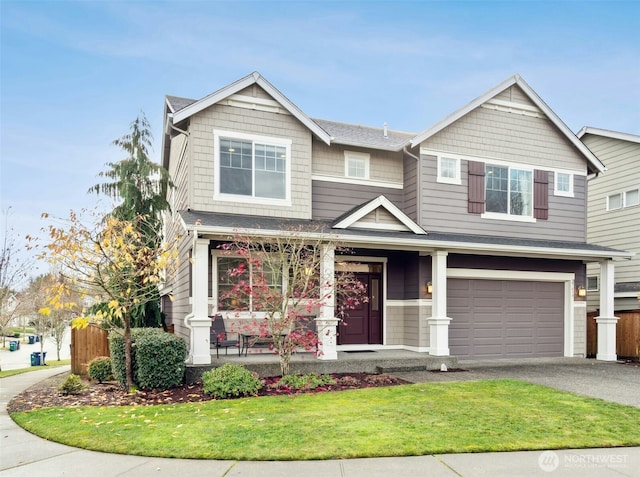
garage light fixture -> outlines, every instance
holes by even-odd
[[[584,286],[580,286],[578,287],[577,288],[577,296],[580,297],[586,297],[586,289]]]

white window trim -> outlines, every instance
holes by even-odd
[[[344,174],[345,178],[360,180],[369,180],[370,176],[370,154],[366,153],[344,150]],[[365,171],[364,172],[364,177],[355,176],[349,175],[349,162],[350,158],[364,160]]]
[[[481,213],[481,218],[500,220],[507,220],[512,221],[533,223],[538,222],[534,216],[535,203],[534,192],[534,171],[532,168],[520,165],[508,166],[497,165],[497,167],[507,167],[508,171],[508,182],[510,185],[511,175],[510,173],[512,169],[531,172],[531,188],[532,186],[531,198],[532,202],[531,207],[531,215],[517,215],[508,213],[488,212]],[[496,164],[490,163],[485,163],[485,209],[486,207],[486,166],[493,166]],[[507,191],[507,208],[510,208],[510,187]]]
[[[284,206],[291,206],[291,153],[292,139],[256,135],[234,131],[213,129],[214,139],[214,200],[238,203],[263,205]],[[219,171],[220,159],[219,152],[220,142],[220,138],[227,138],[257,142],[262,144],[278,146],[286,148],[285,187],[285,199],[278,199],[221,193],[220,190],[220,175]]]
[[[437,183],[446,183],[450,184],[461,185],[461,161],[459,157],[448,155],[437,155]],[[442,159],[454,160],[456,164],[455,167],[455,177],[451,178],[442,176]]]
[[[609,211],[620,210],[625,207],[624,206],[624,193],[622,192],[619,192],[607,195],[606,200],[606,210]],[[620,198],[620,205],[619,207],[611,208],[610,205],[610,197],[614,196],[619,194]]]
[[[588,275],[586,281],[586,290],[589,291],[599,291],[599,282],[600,284],[599,276],[597,275]],[[589,278],[595,278],[596,282],[596,284],[595,288],[590,288],[589,285]]]
[[[628,204],[627,197],[627,193],[637,191],[640,197],[640,188],[632,188],[624,191],[623,200],[623,207],[625,208],[630,207],[634,207],[640,205],[640,199],[638,203],[630,204]]]
[[[560,171],[554,171],[554,196],[570,197],[574,197],[574,178],[573,173]],[[569,176],[569,191],[562,191],[558,189],[558,177],[561,173]]]

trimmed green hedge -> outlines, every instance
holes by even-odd
[[[134,384],[141,389],[168,389],[179,385],[183,382],[185,367],[185,360],[187,353],[186,344],[183,339],[157,328],[133,328],[132,333],[132,359]],[[109,336],[110,351],[114,378],[124,387],[126,387],[126,372],[124,338],[120,333],[111,332]]]

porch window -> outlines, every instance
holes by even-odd
[[[281,270],[258,270],[251,266],[245,259],[238,257],[219,256],[216,259],[218,309],[220,311],[242,311],[257,312],[261,311],[259,303],[250,296],[239,293],[234,293],[232,297],[226,296],[237,286],[248,281],[248,286],[257,288],[263,286],[276,289],[282,291],[282,274]],[[243,273],[237,273],[242,270],[247,270]]]
[[[526,170],[508,167],[486,165],[485,176],[486,212],[518,216],[533,217],[533,174],[531,170]]]
[[[284,139],[252,136],[247,134],[222,131],[214,131],[214,145],[216,169],[216,196],[221,199],[236,200],[250,201],[254,199],[262,202],[263,199],[279,201],[289,200],[290,149],[292,141]]]
[[[598,278],[597,274],[592,276],[587,276],[587,291],[598,291],[599,289],[599,285]]]

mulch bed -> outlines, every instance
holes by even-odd
[[[115,382],[101,384],[84,380],[86,387],[79,395],[63,395],[58,390],[58,386],[67,378],[68,372],[45,380],[30,388],[15,397],[9,403],[7,407],[8,414],[47,407],[106,406],[138,406],[172,404],[209,401],[213,399],[204,393],[201,381],[191,385],[184,385],[164,391],[138,391],[132,394],[126,392]],[[387,374],[348,373],[350,374],[331,374],[338,384],[319,387],[313,390],[274,389],[268,385],[276,382],[279,378],[263,378],[265,385],[259,392],[258,396],[277,395],[292,395],[304,393],[314,393],[408,384],[408,382]]]

